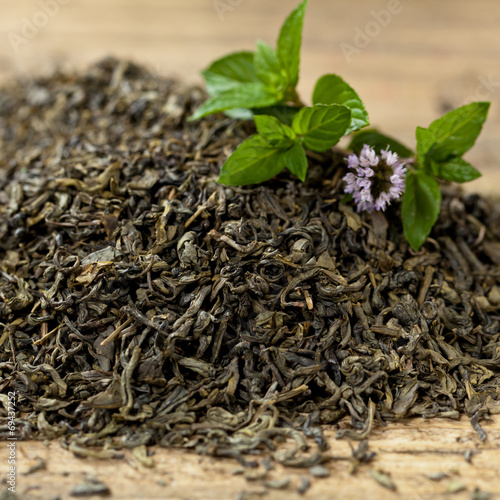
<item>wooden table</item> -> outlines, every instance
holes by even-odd
[[[415,125],[426,126],[446,110],[472,100],[491,100],[493,105],[482,135],[467,158],[485,174],[483,178],[469,184],[468,189],[499,194],[500,171],[497,167],[500,124],[500,2],[496,0],[399,0],[358,0],[346,3],[340,0],[311,0],[305,23],[300,90],[306,101],[318,77],[324,73],[339,73],[362,95],[374,125],[413,146]],[[274,44],[281,21],[299,1],[239,0],[84,0],[41,0],[53,7],[45,22],[39,0],[3,1],[0,22],[0,80],[49,72],[57,65],[81,67],[109,54],[129,58],[155,68],[162,76],[174,76],[199,83],[199,71],[213,59],[235,49],[251,49],[257,37]],[[467,421],[410,420],[377,429],[369,446],[379,454],[373,464],[362,466],[356,476],[349,476],[347,460],[335,460],[328,465],[331,477],[317,480],[303,498],[416,498],[469,498],[474,486],[500,495],[500,420],[498,416],[484,426],[490,438],[481,444]],[[23,499],[29,493],[38,498],[69,498],[69,491],[87,473],[93,473],[111,487],[113,499],[161,498],[178,499],[236,498],[243,491],[259,493],[263,488],[229,472],[237,466],[232,460],[214,460],[177,451],[155,450],[155,468],[145,469],[130,458],[120,462],[78,459],[52,442],[48,448],[38,442],[17,443],[19,466],[18,489]],[[272,477],[291,476],[291,485],[287,490],[271,492],[267,498],[295,500],[298,475],[307,475],[307,471],[277,469]],[[397,487],[397,493],[381,487],[369,474],[372,467],[390,472]],[[333,430],[330,434],[333,456],[347,458],[351,454],[347,442],[333,440]],[[23,476],[39,456],[46,461],[47,469]],[[450,473],[448,478],[438,482],[427,479],[426,474],[439,471]],[[467,489],[450,497],[445,490],[461,481]],[[468,464],[462,456],[466,450],[480,451]],[[22,25],[34,23],[30,38],[23,37]],[[0,447],[0,463],[7,464],[7,451]],[[227,7],[222,14],[214,5]],[[389,16],[385,11],[394,6]]]
[[[349,444],[358,445],[342,440],[334,440],[334,429],[327,432],[333,459],[325,465],[331,475],[326,478],[313,478],[311,488],[302,496],[296,492],[301,476],[312,478],[308,470],[276,467],[266,479],[290,479],[289,487],[282,490],[270,490],[266,496],[259,496],[265,489],[259,481],[249,481],[242,475],[233,475],[239,464],[231,459],[214,459],[179,450],[154,449],[154,468],[144,468],[127,453],[124,460],[111,460],[79,459],[53,441],[48,447],[40,442],[17,442],[18,469],[17,490],[21,499],[44,500],[57,497],[63,500],[71,499],[69,492],[89,474],[103,481],[112,491],[112,500],[164,499],[175,500],[220,500],[245,498],[250,499],[297,500],[301,498],[318,500],[343,499],[391,500],[399,498],[407,500],[440,499],[466,500],[475,488],[492,494],[492,499],[500,496],[500,414],[490,421],[482,424],[489,437],[482,444],[466,418],[459,421],[411,419],[376,428],[369,440],[370,449],[378,454],[371,463],[362,465],[354,476],[349,474],[351,451]],[[373,469],[388,473],[396,488],[395,492],[380,485],[372,476]],[[43,459],[47,468],[28,475],[23,474],[38,462],[38,458]],[[6,447],[0,447],[0,463],[5,464],[7,460]],[[441,472],[448,475],[439,481],[433,480],[427,476]],[[464,457],[467,451],[473,452],[470,464]]]

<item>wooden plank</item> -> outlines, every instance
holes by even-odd
[[[268,479],[290,477],[290,486],[283,490],[272,490],[264,497],[250,495],[266,490],[259,482],[246,480],[242,475],[231,475],[239,463],[230,459],[214,459],[179,450],[152,449],[155,463],[154,468],[145,468],[137,463],[128,452],[126,460],[112,460],[78,459],[54,442],[48,446],[35,441],[17,443],[18,470],[17,489],[22,499],[46,499],[58,497],[62,500],[71,498],[68,492],[88,474],[95,476],[110,487],[112,500],[129,500],[163,498],[174,500],[258,498],[269,498],[280,500],[349,498],[386,499],[468,499],[475,488],[500,496],[500,415],[496,415],[491,421],[482,424],[489,438],[482,443],[466,418],[459,421],[440,419],[408,419],[376,428],[369,440],[370,449],[378,454],[372,463],[361,465],[356,475],[349,475],[351,451],[349,442],[334,439],[334,429],[327,432],[333,460],[325,465],[331,476],[323,479],[312,478],[307,469],[295,469],[278,466],[269,473]],[[379,469],[389,473],[398,490],[392,491],[379,485],[371,476],[371,469]],[[303,497],[296,492],[301,475],[312,479],[312,486]],[[24,475],[27,470],[37,462],[37,456],[45,461],[47,469]],[[426,476],[438,472],[448,473],[448,477],[437,482]],[[453,485],[463,484],[464,489],[450,497],[447,490]],[[0,447],[0,463],[6,464],[7,452],[5,447]],[[468,451],[474,452],[470,463],[463,456]],[[246,491],[248,496],[237,496]]]

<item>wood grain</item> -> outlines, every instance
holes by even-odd
[[[339,73],[357,90],[367,105],[373,125],[413,146],[415,125],[426,126],[447,108],[456,107],[471,99],[493,101],[489,119],[475,147],[466,157],[484,173],[483,178],[467,185],[469,189],[495,194],[500,192],[500,170],[497,165],[500,125],[500,2],[496,0],[418,0],[358,0],[351,2],[336,0],[312,0],[308,8],[304,31],[300,90],[305,99],[310,94],[316,79],[325,72]],[[162,75],[179,77],[189,81],[200,81],[199,71],[215,58],[237,49],[252,49],[258,37],[274,44],[281,21],[296,4],[297,0],[270,2],[266,0],[120,0],[65,0],[59,11],[24,44],[12,44],[12,35],[22,35],[23,17],[32,22],[41,9],[39,2],[60,2],[64,0],[20,0],[15,2],[2,0],[0,59],[0,80],[19,74],[30,74],[50,71],[55,64],[85,65],[109,54],[130,58],[154,68]],[[227,10],[217,11],[215,5],[225,5]],[[349,43],[356,51],[345,49]]]
[[[246,498],[270,498],[278,500],[321,499],[341,498],[346,499],[362,498],[371,500],[394,499],[468,499],[475,488],[489,492],[497,499],[500,491],[500,415],[495,415],[492,421],[482,423],[489,437],[482,444],[466,418],[460,421],[409,419],[376,428],[369,441],[370,449],[378,454],[372,463],[362,465],[354,476],[349,474],[350,442],[334,440],[334,429],[327,432],[333,459],[325,465],[330,473],[328,478],[312,478],[308,470],[278,467],[269,473],[268,479],[290,478],[290,486],[283,490],[268,490],[268,494],[262,497],[255,494],[266,490],[259,481],[247,481],[242,475],[231,474],[239,466],[235,460],[204,457],[178,450],[154,449],[154,468],[146,468],[138,464],[128,452],[125,460],[111,460],[79,459],[52,441],[48,447],[39,442],[17,442],[17,451],[19,463],[17,486],[20,497],[27,500],[58,498],[65,500],[71,498],[68,492],[88,474],[95,476],[110,487],[113,500],[129,500],[167,498],[171,500],[216,500]],[[371,476],[371,469],[379,469],[389,474],[397,489],[392,491],[379,485]],[[301,475],[312,479],[311,487],[303,497],[296,492]],[[23,475],[35,463],[38,456],[46,462],[46,469]],[[426,476],[438,472],[448,473],[448,477],[437,482]],[[460,483],[464,490],[450,496],[449,488]],[[0,463],[6,463],[6,450],[4,446],[0,450]],[[464,459],[464,453],[469,450],[473,452],[471,464]],[[237,496],[246,491],[248,496]]]

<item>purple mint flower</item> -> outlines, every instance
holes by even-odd
[[[358,211],[366,211],[370,212],[384,210],[392,201],[400,198],[405,189],[405,179],[406,171],[404,163],[400,161],[397,154],[392,152],[387,149],[381,151],[378,157],[373,148],[365,144],[359,156],[352,154],[347,158],[348,166],[353,171],[346,174],[343,179],[345,183],[345,192],[352,194]]]

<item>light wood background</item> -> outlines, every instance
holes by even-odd
[[[447,109],[475,100],[492,100],[492,107],[484,132],[467,158],[485,175],[467,188],[498,195],[500,191],[500,170],[497,166],[500,129],[500,0],[310,0],[304,30],[300,90],[306,102],[318,77],[325,72],[339,73],[359,92],[369,110],[372,124],[413,146],[415,125],[426,126]],[[81,67],[107,55],[126,57],[149,66],[164,76],[175,76],[191,82],[200,82],[199,71],[215,58],[237,49],[252,49],[257,37],[274,44],[281,22],[299,0],[0,0],[0,82],[19,76],[48,73],[57,65]],[[454,500],[469,498],[474,486],[500,495],[500,419],[485,425],[490,439],[482,445],[466,420],[460,422],[412,420],[377,430],[370,446],[380,454],[374,466],[390,472],[399,492],[391,492],[375,483],[365,465],[353,479],[344,460],[328,465],[332,477],[316,481],[304,498],[409,498],[448,498],[446,491],[452,481],[462,482],[467,489],[453,496]],[[28,493],[37,498],[69,498],[69,491],[87,472],[96,475],[111,487],[114,499],[162,498],[181,499],[236,498],[241,491],[257,492],[263,488],[229,472],[236,466],[233,461],[204,458],[175,451],[156,450],[156,468],[147,471],[130,459],[122,462],[79,460],[53,442],[48,448],[37,442],[18,443],[19,470],[22,475],[38,456],[47,460],[47,470],[18,476],[18,490],[24,499]],[[58,2],[57,12],[24,43],[19,38],[26,20],[44,24],[40,3]],[[346,57],[346,44],[357,49],[354,37],[361,32],[369,32],[363,47]],[[346,458],[351,453],[346,443],[332,440],[332,454]],[[384,26],[374,23],[376,13],[399,5]],[[292,500],[300,497],[290,489],[270,494],[267,498]],[[439,471],[448,472],[451,476],[438,483],[425,478],[425,474]],[[274,477],[291,476],[293,486],[299,482],[295,471],[278,469]],[[461,457],[466,448],[480,451],[470,465]],[[6,448],[0,447],[0,475],[4,475],[7,459]]]
[[[71,500],[70,491],[89,474],[104,482],[111,490],[111,500],[167,499],[172,500],[322,500],[345,499],[382,500],[469,500],[475,488],[491,494],[491,500],[500,499],[500,415],[495,415],[493,421],[481,423],[489,438],[482,444],[466,418],[460,421],[415,419],[392,423],[384,428],[376,427],[369,441],[370,450],[378,453],[370,464],[362,464],[355,475],[349,475],[351,446],[359,443],[334,440],[334,430],[326,432],[331,448],[332,461],[325,464],[331,476],[325,478],[314,478],[310,488],[304,496],[296,492],[301,476],[312,477],[308,470],[278,467],[269,473],[268,479],[290,478],[290,486],[283,490],[270,490],[266,496],[261,495],[265,489],[259,481],[249,481],[242,475],[233,475],[239,464],[231,459],[203,457],[178,450],[154,449],[154,468],[144,468],[125,450],[126,460],[112,460],[78,459],[54,442],[47,447],[40,442],[17,442],[18,469],[17,491],[21,500]],[[392,491],[378,484],[370,474],[374,468],[390,475],[397,491]],[[40,459],[45,460],[46,468],[27,475],[29,468],[38,464]],[[7,462],[7,450],[3,445],[0,449],[0,467]],[[441,473],[448,475],[439,481],[431,480],[427,475]],[[464,457],[466,451],[472,451],[471,463],[467,462]]]

